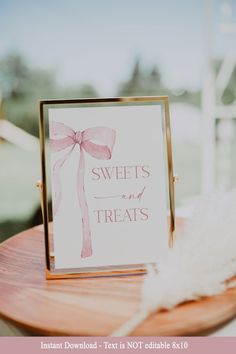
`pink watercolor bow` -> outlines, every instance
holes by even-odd
[[[81,257],[83,258],[92,256],[91,232],[90,228],[88,207],[85,194],[84,185],[84,173],[85,167],[84,150],[93,157],[97,159],[102,159],[106,160],[111,159],[113,146],[114,146],[116,134],[113,129],[106,127],[97,127],[89,128],[81,132],[79,131],[75,131],[69,127],[62,123],[56,122],[50,122],[50,146],[53,152],[57,152],[72,147],[66,153],[65,155],[56,161],[53,167],[54,187],[53,205],[54,207],[54,216],[57,212],[62,198],[62,190],[60,178],[60,169],[68,158],[78,143],[80,150],[80,157],[77,175],[77,188],[78,198],[82,216],[82,223],[83,233]],[[92,142],[92,140],[101,142],[105,145],[99,145]],[[52,139],[54,136],[65,136],[64,138]]]

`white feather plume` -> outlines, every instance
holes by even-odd
[[[185,301],[199,299],[200,297],[216,295],[224,291],[228,285],[225,281],[236,275],[236,190],[226,194],[218,193],[210,197],[202,197],[195,209],[192,218],[188,221],[184,230],[177,234],[173,249],[169,250],[165,258],[157,264],[158,274],[153,269],[148,271],[143,284],[140,305],[140,311],[119,329],[111,335],[116,336],[124,336],[130,333],[147,317],[152,313],[162,309],[170,309]]]

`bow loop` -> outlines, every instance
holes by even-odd
[[[55,121],[49,123],[50,130],[49,128],[50,135],[50,138],[52,138],[59,135],[73,138],[75,133],[75,131],[69,127],[64,124],[59,122],[53,122]]]
[[[113,129],[106,127],[92,127],[94,128],[89,128],[84,131],[83,134],[83,147],[86,152],[92,156],[98,159],[102,159],[107,160],[111,158],[112,154],[113,147],[115,142],[115,132]],[[96,142],[100,143],[102,144],[96,144],[98,143]]]
[[[53,152],[58,152],[67,148],[75,144],[75,143],[74,139],[68,136],[66,138],[58,139],[50,139],[50,147]]]
[[[115,142],[115,138],[116,134],[114,130],[108,127],[92,127],[94,128],[89,128],[84,131],[83,134],[83,141],[96,141],[101,143],[108,147],[112,152],[112,150]]]

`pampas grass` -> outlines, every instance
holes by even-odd
[[[236,190],[226,194],[218,193],[210,197],[202,197],[199,201],[195,209],[192,217],[187,223],[184,231],[176,235],[176,239],[174,244],[174,248],[169,251],[165,258],[157,264],[158,274],[150,267],[144,281],[141,294],[140,307],[139,312],[119,329],[112,334],[114,336],[124,336],[129,334],[143,321],[152,313],[162,309],[170,309],[185,301],[192,300],[196,300],[202,297],[215,295],[221,293],[228,287],[236,284],[225,282],[236,275]]]

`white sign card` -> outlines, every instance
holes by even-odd
[[[155,263],[164,256],[168,248],[169,230],[167,214],[168,181],[166,167],[166,146],[165,133],[163,129],[163,112],[162,105],[158,102],[144,102],[124,104],[107,104],[50,105],[47,111],[49,135],[50,177],[52,192],[53,230],[55,266],[55,270],[92,269],[134,266],[144,264]]]

